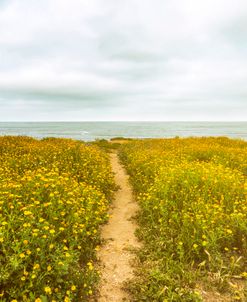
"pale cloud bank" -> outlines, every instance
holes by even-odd
[[[57,120],[234,120],[247,120],[247,4],[245,0],[209,0],[205,1],[191,0],[72,0],[45,0],[41,1],[27,0],[0,0],[0,121]]]

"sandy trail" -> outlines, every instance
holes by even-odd
[[[97,301],[102,302],[111,302],[130,301],[127,293],[122,288],[123,282],[129,279],[133,276],[132,268],[130,263],[134,256],[128,249],[132,247],[137,248],[141,245],[140,244],[134,234],[136,227],[135,223],[132,218],[138,210],[138,206],[134,199],[131,187],[128,181],[128,176],[125,170],[120,163],[117,154],[113,153],[111,156],[112,169],[115,175],[115,182],[120,188],[115,194],[115,196],[110,213],[109,223],[102,227],[102,238],[107,241],[98,253],[98,256],[102,265],[101,274],[101,283],[99,287],[99,296]]]

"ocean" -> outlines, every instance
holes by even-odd
[[[110,139],[114,137],[143,138],[169,138],[177,136],[181,137],[212,136],[224,136],[247,140],[247,122],[0,122],[0,135],[20,135],[31,136],[36,138],[51,137],[56,137],[71,138],[86,141],[91,141],[97,139]]]

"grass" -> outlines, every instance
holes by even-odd
[[[137,218],[139,224],[137,235],[144,245],[138,253],[138,264],[135,271],[135,278],[128,286],[132,301],[194,301],[202,301],[211,295],[211,301],[217,301],[218,297],[224,301],[246,301],[247,212],[247,142],[223,138],[188,138],[132,140],[119,138],[110,142],[105,140],[98,140],[92,143],[86,143],[65,139],[48,138],[39,141],[28,137],[0,137],[0,301],[5,302],[33,301],[37,302],[56,301],[89,301],[96,290],[99,275],[95,267],[96,252],[100,243],[100,226],[108,220],[108,208],[115,186],[107,153],[118,150],[122,163],[126,166],[141,209]]]
[[[41,141],[26,137],[0,137],[0,260],[0,300],[4,302],[29,301],[41,302],[52,301],[86,301],[93,293],[99,277],[94,265],[96,258],[96,251],[100,242],[99,226],[108,220],[108,205],[115,187],[112,175],[108,156],[96,146],[88,146],[84,143],[71,140],[59,139],[45,139]]]
[[[231,301],[245,301],[246,295],[245,279],[247,275],[246,268],[247,244],[247,206],[246,199],[247,185],[246,181],[247,143],[240,140],[232,140],[225,138],[196,138],[182,139],[176,139],[134,141],[121,147],[120,154],[122,161],[126,166],[142,210],[137,217],[139,223],[138,236],[143,242],[143,248],[139,253],[139,267],[136,271],[136,277],[133,283],[128,286],[132,296],[132,301],[202,301],[204,291],[219,292],[221,296],[231,297]]]

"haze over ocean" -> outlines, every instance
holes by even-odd
[[[109,1],[92,0],[88,1],[72,0],[51,0],[36,1],[0,0],[0,122],[16,121],[20,122],[33,121],[174,121],[247,121],[247,58],[246,54],[247,18],[247,0],[209,0],[205,1],[189,0],[143,0]],[[233,128],[228,131],[218,128],[220,133],[202,128],[201,134],[211,134],[231,133]],[[182,129],[170,132],[162,127],[156,135],[184,133]],[[151,135],[153,130],[145,129],[150,132],[144,136]],[[138,135],[142,135],[142,129],[138,129]],[[126,133],[126,127],[120,131]]]
[[[225,136],[233,138],[238,138],[247,140],[247,122],[0,122],[0,135],[25,135],[38,138],[49,137],[60,137],[71,138],[79,140],[89,141],[97,139],[110,139],[114,137],[145,138],[152,138],[173,137],[178,136],[182,137],[195,136]]]

